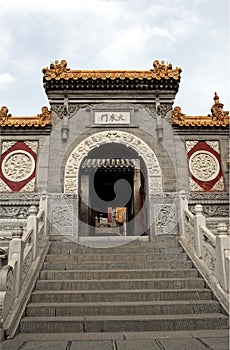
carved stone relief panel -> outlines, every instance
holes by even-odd
[[[52,195],[49,199],[49,215],[48,219],[50,224],[50,229],[51,235],[73,236],[74,232],[74,226],[76,229],[76,212],[75,214],[76,206],[76,198],[70,198],[62,196],[57,195],[57,196]]]
[[[22,219],[23,218],[27,218],[29,209],[29,205],[28,207],[24,206],[1,206],[0,209],[0,218],[18,218]]]
[[[190,188],[192,192],[216,192],[225,190],[224,181],[221,167],[221,163],[219,149],[219,141],[186,141],[187,156],[188,160],[188,165],[190,177]]]
[[[35,192],[35,184],[36,166],[38,146],[38,141],[3,141],[2,146],[2,152],[0,166],[0,192],[17,192],[21,191],[28,192]]]
[[[154,207],[155,227],[155,229],[156,235],[169,234],[177,234],[177,223],[176,208],[174,204],[156,204]]]

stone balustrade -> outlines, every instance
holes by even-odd
[[[39,209],[35,206],[31,206],[29,209],[29,215],[27,219],[27,225],[26,229],[20,226],[15,226],[12,233],[12,239],[10,240],[8,254],[8,261],[7,265],[2,267],[0,277],[0,296],[1,338],[13,336],[17,328],[20,317],[24,311],[28,298],[36,280],[38,274],[46,252],[48,248],[48,237],[46,229],[46,222],[47,198],[44,194],[40,200]]]
[[[203,213],[202,205],[198,204],[195,207],[195,215],[188,210],[188,201],[185,193],[181,192],[179,198],[178,213],[180,214],[179,229],[182,245],[191,259],[219,300],[228,313],[229,309],[229,275],[230,253],[230,237],[227,225],[222,222],[218,224],[216,235],[208,229],[206,225],[206,219]]]

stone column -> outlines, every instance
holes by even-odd
[[[38,221],[37,216],[38,210],[36,206],[31,206],[29,209],[29,216],[27,220],[27,230],[28,232],[31,228],[33,231],[32,237],[33,245],[33,260],[35,260],[37,256],[37,252],[38,234]]]
[[[140,160],[136,159],[135,161],[134,180],[133,190],[134,204],[134,234],[140,234],[142,229],[141,213],[139,212],[140,210],[140,197],[141,179],[140,164]]]
[[[12,234],[12,240],[10,241],[9,248],[9,253],[8,264],[12,266],[15,266],[16,273],[15,274],[15,290],[16,296],[17,298],[20,292],[23,279],[23,263],[24,245],[22,240],[23,232],[23,228],[19,226],[16,227],[14,227]]]
[[[216,245],[216,269],[215,274],[220,283],[221,287],[227,292],[229,291],[229,276],[227,275],[226,266],[226,256],[225,251],[229,251],[230,243],[230,238],[228,228],[226,224],[224,223],[219,223],[217,228]]]
[[[81,226],[80,233],[79,231],[80,236],[88,236],[89,232],[89,209],[90,211],[89,204],[89,175],[87,174],[82,174],[81,176],[81,180],[80,184],[81,188],[80,194],[81,198],[80,211],[80,221],[81,219],[80,228]]]

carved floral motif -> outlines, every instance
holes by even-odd
[[[2,154],[4,153],[9,149],[16,144],[17,141],[4,141],[2,145]]]
[[[125,132],[117,130],[108,130],[90,136],[79,144],[72,152],[69,157],[66,164],[65,171],[65,176],[64,193],[73,193],[77,190],[78,176],[78,172],[82,160],[88,153],[92,149],[106,143],[110,142],[119,143],[127,145],[137,151],[137,152],[143,159],[145,161],[146,167],[148,170],[148,178],[151,179],[149,184],[149,188],[150,196],[155,193],[162,192],[162,183],[161,170],[157,159],[155,154],[149,146],[142,140],[136,136],[132,134]]]
[[[38,141],[31,141],[8,141],[4,141],[2,146],[5,151],[2,155],[1,160],[1,169],[0,190],[3,192],[16,192],[20,191],[29,192],[33,192],[35,189],[35,176],[36,156],[38,145]]]
[[[205,191],[194,181],[192,181],[194,180],[190,177],[189,181],[190,183],[190,188],[192,192],[198,192]]]
[[[23,151],[15,151],[11,153],[4,160],[2,169],[6,178],[11,181],[22,181],[26,179],[33,173],[35,165],[34,159],[27,152]]]
[[[31,192],[35,191],[35,178],[32,178],[34,179],[30,179],[32,180],[28,182],[21,190],[21,192]]]
[[[202,250],[202,258],[205,263],[212,272],[215,273],[216,261],[216,257],[214,249],[212,248],[208,242],[207,243],[203,243]]]
[[[186,141],[186,147],[187,151],[188,161],[190,176],[190,189],[195,192],[224,191],[225,189],[224,185],[224,181],[221,167],[219,149],[219,141]]]
[[[213,185],[212,191],[223,191],[225,190],[224,181],[223,177],[222,176],[214,186]]]
[[[206,216],[207,214],[207,217],[213,217],[217,216],[222,217],[228,217],[229,215],[229,209],[228,205],[203,205],[203,211]],[[195,209],[193,208],[191,208],[191,210],[195,215]]]
[[[13,290],[14,284],[14,275],[13,270],[11,267],[8,271],[6,283],[6,294],[9,295],[10,295]]]
[[[29,207],[15,206],[1,206],[0,209],[0,218],[27,218],[28,214],[28,211]]]
[[[218,153],[219,153],[219,142],[217,141],[205,141],[206,143],[207,144],[214,150]]]
[[[28,251],[26,251],[27,255],[23,257],[23,279],[24,279],[28,272],[32,264],[33,260],[33,255],[31,245],[28,245]]]
[[[0,177],[0,192],[11,192],[12,191],[8,185],[7,187],[7,185]]]
[[[56,105],[52,105],[52,111],[54,111],[60,119],[63,119],[64,116],[67,116],[69,120],[70,119],[71,119],[76,112],[81,108],[85,108],[89,106],[90,105],[84,105],[68,104],[68,111],[64,104],[60,105],[58,104],[54,104]]]
[[[145,108],[150,115],[151,115],[155,120],[157,116],[156,105],[157,104],[147,104],[149,105],[145,106]]]
[[[176,217],[176,212],[175,205],[170,205],[166,204],[164,205],[155,205],[154,210],[156,219],[155,223],[156,233],[157,235],[162,234],[171,234],[176,233],[177,222]]]
[[[207,192],[205,193],[191,193],[190,196],[190,200],[193,200],[196,204],[198,200],[200,202],[198,203],[204,204],[206,200],[211,201],[211,203],[218,201],[219,201],[222,203],[228,203],[229,201],[229,197],[228,193],[217,193]]]
[[[186,149],[188,153],[198,142],[199,141],[186,141]]]
[[[161,116],[163,119],[167,114],[168,112],[172,110],[172,104],[168,103],[163,103],[159,105],[157,111]]]
[[[199,180],[204,181],[210,181],[214,179],[215,179],[219,172],[220,168],[218,160],[214,157],[214,155],[207,151],[202,150],[196,152],[191,155],[189,162],[189,167],[192,174],[195,177]]]

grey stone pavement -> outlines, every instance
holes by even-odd
[[[3,341],[0,345],[0,350],[209,350],[229,350],[229,330],[217,330],[207,331],[186,331],[164,332],[149,332],[109,333],[82,333],[36,334],[19,334],[14,339]]]

